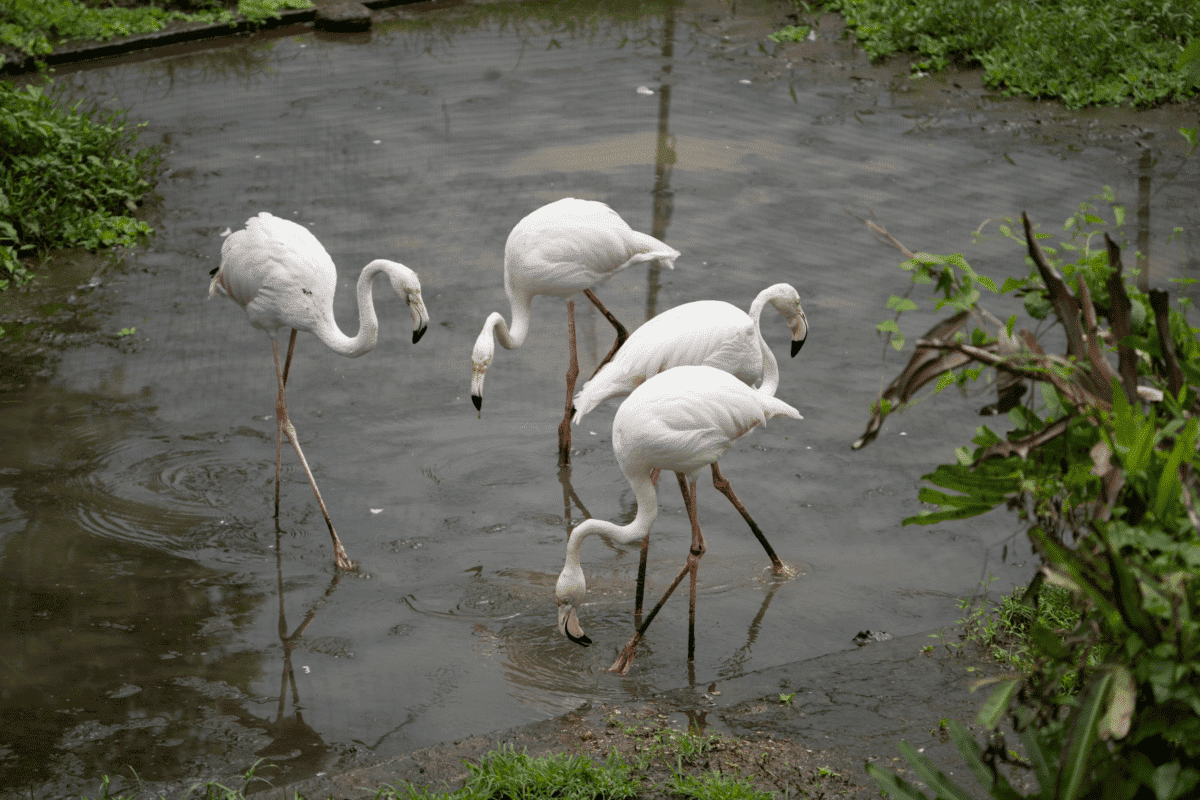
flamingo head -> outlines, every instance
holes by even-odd
[[[495,351],[495,341],[493,331],[495,324],[493,317],[503,321],[498,313],[493,312],[485,323],[474,345],[472,353],[472,368],[471,389],[472,401],[477,411],[481,411],[484,380],[486,372],[494,357]]]
[[[401,264],[383,259],[379,259],[373,264],[378,264],[386,273],[393,289],[408,305],[413,324],[413,343],[417,343],[427,330],[429,315],[422,298],[420,282],[416,272]]]
[[[770,303],[784,318],[792,332],[791,357],[795,356],[803,346],[807,338],[808,328],[807,318],[802,308],[799,295],[795,288],[788,284],[780,284],[770,288],[780,290],[771,298]]]
[[[591,645],[592,640],[583,631],[578,619],[577,610],[582,604],[586,591],[586,582],[581,568],[567,564],[564,568],[556,584],[555,595],[558,617],[558,628],[567,639],[583,646]]]
[[[408,292],[405,296],[410,312],[413,324],[412,340],[414,344],[418,342],[427,330],[429,319],[429,315],[418,287],[413,291]]]

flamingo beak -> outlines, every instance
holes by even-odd
[[[487,368],[490,363],[491,359],[489,358],[481,362],[473,362],[472,366],[471,395],[473,404],[477,411],[481,414],[483,385]]]
[[[582,646],[588,646],[593,642],[583,631],[579,623],[574,605],[564,604],[558,607],[558,625],[560,630],[567,639]]]
[[[429,315],[419,291],[420,290],[407,294],[407,300],[413,324],[413,333],[412,340],[415,345],[426,332],[429,320]]]
[[[806,340],[808,332],[808,326],[806,316],[801,309],[798,315],[790,324],[793,336],[791,344],[791,357],[795,357],[803,346]]]

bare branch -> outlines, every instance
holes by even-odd
[[[1037,268],[1050,295],[1051,302],[1061,323],[1066,331],[1068,342],[1068,355],[1081,359],[1085,357],[1082,332],[1079,321],[1080,305],[1056,270],[1050,265],[1038,243],[1027,215],[1023,212],[1022,216],[1029,253]]]
[[[944,373],[969,363],[971,358],[956,354],[945,353],[937,346],[922,345],[927,339],[938,340],[960,332],[964,326],[969,314],[963,311],[937,324],[918,342],[914,352],[904,370],[883,392],[876,403],[866,430],[852,445],[852,449],[860,449],[875,439],[884,419],[891,409],[884,410],[886,405],[897,402],[902,406],[923,386]]]
[[[1183,376],[1176,357],[1173,338],[1170,331],[1169,322],[1169,294],[1165,291],[1154,289],[1149,292],[1150,303],[1155,315],[1155,320],[1167,373],[1167,387],[1170,394],[1177,397],[1184,383]]]
[[[1111,269],[1107,281],[1107,286],[1110,297],[1110,307],[1109,318],[1112,333],[1117,342],[1119,362],[1119,373],[1127,401],[1133,406],[1137,397],[1136,352],[1122,342],[1131,334],[1131,304],[1124,284],[1122,272],[1123,268],[1120,249],[1105,232],[1105,239]]]
[[[1112,397],[1112,383],[1116,376],[1101,347],[1099,329],[1095,310],[1085,278],[1081,273],[1078,280],[1079,292],[1078,300],[1083,312],[1085,340],[1088,358],[1094,368],[1088,377],[1095,393],[1103,397]]]
[[[1019,439],[1003,441],[989,447],[983,451],[975,462],[976,465],[991,458],[1005,457],[1016,454],[1023,459],[1028,457],[1029,452],[1063,434],[1067,429],[1073,417],[1065,417],[1029,436]]]

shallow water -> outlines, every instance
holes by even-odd
[[[917,484],[979,424],[949,392],[889,420],[872,446],[852,453],[872,399],[901,363],[873,333],[889,294],[904,291],[897,255],[844,211],[873,215],[911,249],[966,253],[992,274],[1024,272],[1020,249],[998,238],[971,250],[969,233],[985,219],[1027,211],[1051,230],[1086,197],[1111,184],[1132,207],[1138,191],[1138,139],[1156,146],[1162,176],[1179,166],[1169,115],[1052,114],[1051,107],[982,96],[945,78],[909,81],[902,67],[871,67],[845,42],[758,48],[785,13],[769,6],[614,6],[581,15],[569,4],[401,8],[368,36],[332,37],[292,30],[59,72],[69,90],[149,121],[142,140],[165,144],[155,237],[91,291],[105,330],[137,329],[132,336],[64,351],[55,372],[3,397],[0,509],[4,729],[0,730],[0,787],[5,797],[93,793],[105,772],[129,789],[131,768],[155,791],[240,774],[262,757],[277,784],[431,744],[548,717],[588,700],[636,698],[847,648],[863,628],[904,635],[954,623],[961,599],[991,575],[994,594],[1027,580],[1034,567],[1015,520],[1002,515],[926,528],[898,524],[917,510]],[[777,583],[737,513],[702,480],[699,509],[709,548],[700,570],[699,642],[693,671],[686,664],[686,603],[668,602],[625,679],[603,672],[629,635],[637,551],[590,540],[582,553],[590,592],[581,619],[595,645],[580,649],[557,634],[553,593],[568,530],[588,515],[624,522],[635,509],[610,450],[611,401],[577,426],[571,470],[557,468],[555,428],[563,410],[564,304],[538,297],[533,330],[521,350],[496,353],[479,419],[469,401],[470,348],[487,313],[506,309],[501,259],[506,233],[525,212],[565,195],[605,200],[637,229],[656,234],[683,253],[674,271],[628,270],[597,292],[628,326],[689,299],[723,298],[745,308],[762,287],[785,280],[799,288],[812,329],[800,356],[787,359],[787,330],[768,310],[763,333],[782,360],[779,396],[801,409],[804,421],[774,420],[728,452],[721,467],[797,578]],[[357,573],[335,575],[327,532],[296,458],[285,450],[281,518],[272,520],[274,379],[268,342],[230,301],[204,299],[224,231],[263,209],[309,225],[340,266],[336,312],[344,330],[356,330],[353,286],[362,263],[388,256],[418,270],[432,321],[425,339],[412,346],[406,307],[379,284],[380,342],[371,354],[349,361],[302,336],[289,382],[290,413]],[[1182,204],[1194,166],[1153,198],[1155,242],[1186,228],[1154,261],[1155,278],[1196,270],[1196,209]],[[685,558],[690,530],[674,481],[664,482],[651,549],[651,586],[664,587]],[[576,305],[584,376],[612,342],[610,326],[585,302]],[[909,333],[921,333],[932,317],[914,315]]]

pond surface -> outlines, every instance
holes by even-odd
[[[67,91],[148,121],[141,141],[165,145],[153,240],[78,293],[96,307],[103,336],[61,353],[54,368],[0,397],[0,577],[4,720],[0,735],[0,796],[17,798],[94,794],[104,773],[132,793],[131,767],[153,792],[175,792],[201,779],[231,780],[261,758],[276,785],[448,740],[550,717],[590,700],[629,700],[848,648],[860,629],[909,634],[955,623],[962,599],[990,577],[993,596],[1027,580],[1036,566],[1012,516],[927,527],[899,525],[916,510],[919,478],[968,440],[987,397],[939,396],[889,420],[874,445],[852,453],[873,399],[902,363],[873,332],[890,295],[906,289],[897,254],[845,211],[875,218],[912,250],[963,252],[992,275],[1024,273],[1021,249],[997,235],[973,248],[969,236],[984,220],[1027,211],[1049,231],[1107,184],[1133,209],[1141,181],[1159,183],[1181,164],[1169,114],[1063,113],[1055,107],[989,97],[962,76],[907,79],[904,65],[871,67],[826,19],[817,42],[777,46],[764,36],[786,22],[787,7],[692,3],[676,5],[472,4],[395,9],[370,35],[330,37],[299,29],[59,71]],[[763,332],[782,362],[779,396],[801,410],[804,421],[774,420],[728,452],[721,467],[797,578],[778,583],[735,510],[702,479],[699,506],[709,548],[700,570],[699,639],[694,667],[686,665],[686,602],[675,598],[653,624],[627,678],[604,672],[629,635],[637,551],[589,540],[582,554],[590,591],[581,618],[595,645],[582,649],[558,635],[553,594],[568,531],[587,515],[626,522],[635,504],[610,450],[611,401],[576,426],[572,467],[557,468],[555,430],[564,399],[566,310],[559,299],[535,299],[533,330],[522,349],[496,353],[480,418],[469,401],[470,348],[488,312],[508,312],[501,279],[506,233],[528,211],[566,195],[606,201],[636,229],[656,235],[684,253],[673,272],[631,268],[597,291],[629,328],[680,302],[717,297],[747,308],[759,289],[786,280],[800,291],[811,329],[802,353],[787,359],[788,328],[768,309]],[[281,517],[272,520],[275,386],[269,342],[231,301],[205,298],[225,231],[264,209],[309,226],[339,264],[338,322],[355,332],[354,283],[363,264],[383,256],[417,270],[432,320],[426,338],[412,346],[407,308],[379,283],[380,342],[372,353],[350,361],[301,336],[289,382],[289,411],[357,573],[335,574],[328,534],[296,458],[285,449]],[[1154,241],[1185,228],[1153,261],[1156,278],[1196,270],[1196,207],[1182,187],[1198,185],[1193,163],[1151,203]],[[664,482],[650,558],[651,587],[664,587],[686,556],[690,529],[674,481]],[[577,305],[582,372],[587,376],[612,342],[610,326],[585,302]],[[913,315],[905,330],[923,333],[933,315]],[[1156,147],[1153,165],[1139,165],[1139,142]]]

